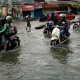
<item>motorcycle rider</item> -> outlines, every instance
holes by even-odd
[[[49,22],[47,22],[45,28],[45,30],[49,30]]]
[[[58,15],[60,16],[60,19],[58,23],[57,22],[58,27],[59,25],[60,27],[61,38],[63,39],[65,34],[67,35],[65,36],[69,36],[70,34],[68,30],[68,21],[66,20],[66,16],[67,15],[63,14]]]
[[[11,37],[17,34],[17,30],[15,26],[13,25],[12,21],[12,17],[11,16],[7,16],[6,19],[6,25],[5,23],[6,29],[6,37],[9,42],[9,45],[11,45],[11,41],[13,40],[13,37]],[[6,45],[6,47],[7,47],[7,46]]]
[[[0,49],[1,51],[1,47],[3,44],[4,52],[8,51],[7,50],[7,45],[6,32],[6,26],[4,26],[6,21],[5,18],[1,18],[0,21]]]
[[[49,22],[49,30],[52,32],[54,25],[54,23],[51,19]]]
[[[13,25],[12,21],[12,17],[11,16],[7,16],[6,19],[6,24],[5,24],[7,28],[7,38],[10,39],[10,37],[16,34],[17,34],[17,30],[15,26]]]
[[[30,21],[31,17],[31,15],[30,13],[27,17],[26,15],[26,19],[27,25],[26,30],[29,28],[28,32],[32,31],[31,30],[31,25]]]
[[[45,28],[45,30],[48,30],[48,33],[49,31],[52,32],[54,24],[52,20],[51,20],[47,22]]]

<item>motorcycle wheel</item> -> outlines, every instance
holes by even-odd
[[[49,34],[49,31],[48,30],[44,30],[43,33],[44,34]]]
[[[73,30],[77,30],[79,26],[78,24],[74,24],[73,26]]]
[[[11,46],[9,47],[11,50],[19,46],[20,44],[19,36],[18,38],[17,36],[15,40],[14,38],[12,42],[11,41]]]
[[[58,40],[54,39],[56,40],[51,40],[51,44],[50,42],[51,46],[54,46],[58,44]]]
[[[18,36],[14,41],[16,45],[20,46],[18,45],[20,45],[20,41]]]
[[[17,44],[18,45],[20,45],[20,41],[21,42],[18,36],[17,38],[16,36],[17,40],[16,38]]]

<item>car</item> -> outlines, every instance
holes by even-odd
[[[60,16],[59,15],[63,13],[64,14],[66,15],[66,19],[68,20],[72,20],[75,19],[75,14],[70,13],[72,12],[64,11],[56,11],[54,12],[56,17],[57,17],[58,21],[60,18]]]

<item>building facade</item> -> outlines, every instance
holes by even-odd
[[[80,0],[1,0],[1,3],[0,4],[2,4],[2,2],[6,2],[7,3],[3,4],[4,8],[8,8],[8,13],[10,13],[10,11],[13,15],[14,13],[14,16],[18,15],[18,13],[22,13],[23,11],[23,15],[24,17],[29,14],[33,14],[31,15],[35,18],[39,18],[43,13],[51,12],[49,11],[61,10],[65,10],[70,11],[75,14],[76,14],[80,13],[80,2],[79,4]],[[12,5],[10,6],[11,5],[8,6],[5,4],[8,3]],[[11,8],[13,11],[11,12]]]

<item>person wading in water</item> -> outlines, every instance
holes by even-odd
[[[27,29],[29,33],[31,30],[31,25],[30,21],[31,15],[30,13],[27,17],[26,15],[26,20],[27,24],[26,31]],[[29,31],[28,29],[29,27]]]

